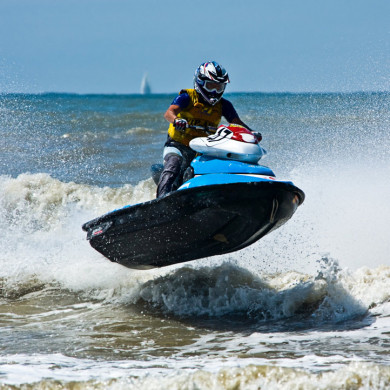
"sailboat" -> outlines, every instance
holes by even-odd
[[[143,95],[151,94],[151,89],[150,85],[148,81],[147,73],[145,73],[143,77],[141,82],[140,93]]]

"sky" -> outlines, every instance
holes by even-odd
[[[215,60],[228,70],[231,81],[226,92],[252,91],[265,92],[336,92],[359,91],[390,91],[390,0],[213,0],[207,1],[177,0],[0,0],[0,93],[9,92],[36,93],[49,92],[90,93],[139,93],[142,76],[147,72],[153,93],[173,93],[193,85],[193,74],[198,65],[204,61]]]

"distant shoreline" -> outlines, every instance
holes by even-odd
[[[64,92],[39,92],[35,93],[13,92],[0,92],[0,97],[9,96],[22,96],[59,97],[63,96],[70,97],[132,97],[138,97],[144,99],[167,96],[175,96],[178,92],[144,94],[138,93],[86,93]],[[277,96],[283,95],[302,96],[322,96],[327,95],[331,96],[338,95],[385,95],[390,94],[390,91],[359,91],[337,92],[321,92],[317,91],[313,92],[291,92],[287,91],[283,92],[252,92],[241,91],[239,92],[226,92],[223,96],[252,95]]]

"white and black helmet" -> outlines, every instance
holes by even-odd
[[[215,61],[212,61],[203,63],[196,69],[194,77],[194,87],[197,92],[201,94],[205,101],[214,106],[221,98],[224,92],[227,83],[229,83],[229,77],[227,71]]]

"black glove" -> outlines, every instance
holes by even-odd
[[[252,131],[254,132],[252,132],[253,134],[256,138],[259,143],[262,139],[262,134],[259,132]]]
[[[178,118],[176,118],[173,123],[174,127],[178,130],[182,132],[184,132],[188,126],[188,122],[184,119]]]

